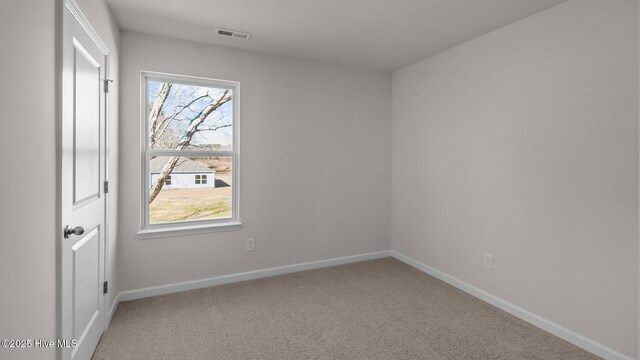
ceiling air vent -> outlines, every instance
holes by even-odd
[[[217,28],[217,34],[222,36],[226,36],[236,38],[247,40],[250,38],[251,34],[249,33],[234,30],[219,28]]]

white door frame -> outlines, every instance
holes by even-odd
[[[57,339],[62,339],[62,274],[61,267],[63,232],[64,226],[62,216],[62,175],[62,134],[63,84],[62,80],[63,58],[63,26],[64,12],[68,9],[89,36],[105,56],[105,78],[110,80],[110,51],[78,6],[74,0],[55,0],[56,16],[56,38],[55,51],[56,73],[56,100],[56,190],[56,232],[54,237],[56,252],[56,335]],[[104,170],[105,174],[105,181],[109,182],[109,145],[109,95],[104,93],[104,113],[105,130],[103,135],[105,158]],[[104,280],[108,281],[107,273],[108,267],[108,248],[109,244],[108,231],[109,193],[105,192],[104,227]],[[104,329],[108,324],[108,312],[109,305],[104,300],[101,312],[105,315],[103,319]],[[55,358],[61,360],[63,355],[63,348],[57,348]],[[102,295],[106,301],[106,293]]]

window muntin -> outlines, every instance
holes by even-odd
[[[143,126],[144,130],[143,151],[143,162],[145,167],[143,173],[143,230],[148,229],[179,226],[183,227],[196,226],[200,229],[203,225],[220,226],[227,224],[238,225],[238,195],[235,166],[237,166],[237,123],[238,83],[232,82],[150,73],[143,73]]]

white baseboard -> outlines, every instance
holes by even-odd
[[[108,327],[120,301],[120,293],[118,293],[115,297],[113,301],[112,305],[107,314],[107,327]]]
[[[119,301],[126,301],[190,290],[256,279],[297,272],[351,263],[382,258],[390,256],[390,251],[380,251],[376,252],[349,256],[295,264],[233,274],[203,279],[170,284],[120,292],[116,299]]]
[[[396,251],[392,250],[390,252],[391,256],[425,273],[441,280],[473,296],[552,334],[589,352],[608,360],[633,360],[633,359],[610,348],[541,317],[482,290],[456,278],[431,267],[410,257]]]

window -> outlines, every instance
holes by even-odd
[[[207,175],[195,175],[195,184],[207,184]]]
[[[238,204],[238,83],[234,82],[146,72],[142,76],[143,97],[142,102],[142,151],[143,167],[142,172],[143,206],[141,235],[168,233],[190,233],[239,227]]]

